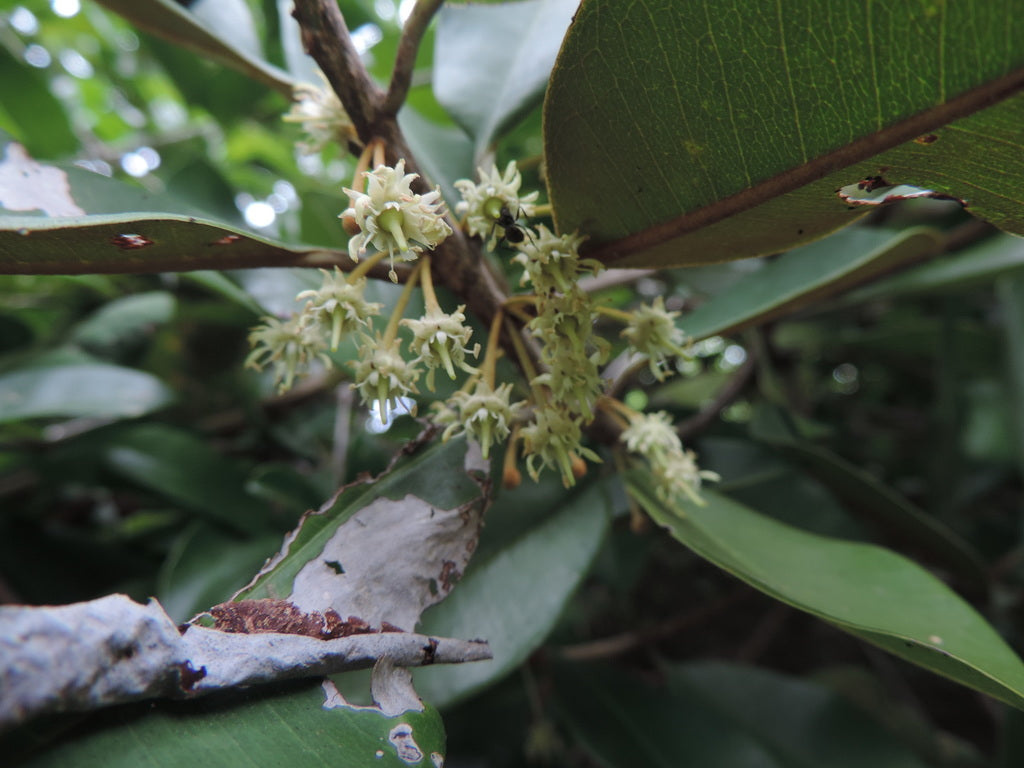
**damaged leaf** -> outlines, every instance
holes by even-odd
[[[425,608],[444,599],[461,576],[476,546],[490,483],[477,447],[460,438],[423,449],[375,482],[357,482],[341,490],[336,497],[317,510],[305,514],[298,528],[289,535],[282,550],[235,599],[271,598],[288,601],[304,612],[333,610],[342,618],[354,617],[379,630],[385,623],[412,632]]]
[[[796,8],[762,0],[726,9],[669,0],[624,5],[614,0],[596,0],[582,4],[556,62],[545,104],[545,151],[551,200],[560,231],[579,230],[590,237],[591,255],[615,267],[660,267],[690,265],[780,252],[819,238],[864,214],[864,206],[849,207],[837,194],[839,188],[881,176],[890,184],[911,184],[966,201],[968,209],[1013,232],[1023,231],[1018,195],[1024,172],[1020,131],[1024,99],[1016,93],[1024,82],[1024,19],[1007,4],[805,4]]]

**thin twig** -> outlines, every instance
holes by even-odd
[[[444,0],[418,0],[404,24],[389,88],[381,105],[381,117],[394,117],[404,102],[410,87],[415,60],[423,37],[433,17],[442,4]]]
[[[735,400],[743,391],[754,373],[756,364],[755,356],[749,352],[747,358],[731,378],[716,395],[713,401],[695,415],[682,422],[677,429],[678,436],[684,441],[688,440],[711,426],[717,419],[723,410]]]
[[[557,650],[558,657],[572,661],[589,661],[614,657],[661,640],[699,626],[743,600],[754,594],[748,587],[744,586],[714,602],[674,617],[655,626],[644,629],[635,630],[596,640],[563,647]]]

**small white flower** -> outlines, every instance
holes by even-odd
[[[471,349],[467,346],[473,330],[465,324],[464,305],[460,305],[455,312],[448,314],[441,311],[429,312],[419,319],[402,319],[401,324],[410,328],[414,337],[410,343],[410,348],[428,368],[427,385],[430,390],[434,390],[434,371],[442,366],[452,380],[456,378],[456,366],[470,374],[478,371],[464,361],[469,352],[475,357],[479,354],[480,344]]]
[[[675,320],[681,313],[677,311],[671,312],[666,311],[662,296],[657,296],[651,305],[643,304],[633,311],[631,320],[621,333],[634,351],[647,357],[651,373],[657,380],[662,381],[666,375],[666,363],[671,358],[688,355],[683,346],[685,342],[685,333],[675,324]]]
[[[341,214],[341,218],[352,217],[361,231],[349,240],[349,255],[356,263],[371,245],[377,252],[388,252],[391,265],[391,280],[398,281],[393,265],[396,255],[404,261],[414,261],[424,249],[432,249],[451,234],[451,229],[443,218],[445,209],[439,188],[422,195],[413,193],[410,184],[419,174],[404,174],[404,160],[399,160],[394,168],[382,165],[364,174],[368,181],[368,191],[365,193],[350,189],[343,190],[351,197],[352,205]]]
[[[322,325],[331,329],[331,350],[336,352],[342,335],[352,332],[361,326],[369,326],[371,316],[378,315],[383,305],[379,303],[367,302],[364,295],[367,278],[359,278],[353,283],[349,283],[345,275],[336,268],[334,274],[321,269],[324,279],[320,289],[303,291],[296,296],[296,300],[309,299],[303,313]]]
[[[281,393],[288,390],[297,376],[303,375],[313,359],[319,358],[328,366],[331,362],[324,352],[326,345],[316,326],[304,322],[301,314],[284,321],[271,317],[264,318],[263,323],[252,330],[249,336],[249,341],[253,349],[244,363],[245,367],[261,370],[268,365],[273,365],[275,380]]]
[[[318,71],[323,87],[308,83],[296,83],[293,87],[293,103],[289,112],[282,117],[285,122],[300,123],[308,138],[298,146],[305,154],[312,154],[320,151],[328,144],[334,141],[348,141],[357,138],[354,126],[337,96],[332,89],[323,73]]]
[[[466,433],[480,443],[483,457],[488,459],[491,445],[504,440],[508,437],[513,422],[523,403],[510,403],[512,386],[509,382],[493,388],[481,379],[477,383],[472,393],[460,390],[452,396],[446,409],[439,408],[434,423],[448,426],[442,437],[445,441],[454,435]]]
[[[389,410],[398,408],[398,398],[418,394],[415,384],[421,374],[414,362],[407,362],[400,354],[397,342],[385,345],[379,334],[376,339],[362,333],[362,343],[359,348],[360,359],[349,363],[354,369],[352,387],[359,392],[363,403],[368,405],[375,400],[378,402],[378,413],[382,423],[387,423]]]
[[[519,246],[519,252],[512,260],[525,268],[520,284],[531,283],[538,294],[556,291],[563,293],[571,292],[577,280],[586,273],[596,274],[603,269],[603,264],[593,259],[581,259],[578,250],[585,238],[575,233],[556,235],[542,225],[538,225],[534,239]]]

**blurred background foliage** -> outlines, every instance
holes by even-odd
[[[296,291],[320,283],[315,271],[266,270],[152,275],[0,276],[0,601],[59,604],[122,591],[140,600],[155,594],[177,621],[226,598],[245,583],[305,510],[319,506],[343,482],[380,469],[419,427],[406,416],[382,433],[339,381],[318,373],[282,397],[264,377],[242,369],[249,329],[262,312],[291,311]],[[553,572],[566,552],[542,545],[556,517],[569,533],[601,505],[547,483],[499,495],[474,566],[497,585],[463,610],[543,629],[516,640],[517,669],[441,697],[452,766],[576,765],[829,766],[1014,766],[1024,764],[1019,712],[897,659],[747,587],[634,517],[615,482],[606,489],[611,522],[587,528],[592,546],[578,555],[578,572],[550,582],[553,604],[516,582],[516,574]],[[1024,386],[1024,244],[979,225],[952,203],[921,200],[879,210],[858,226],[896,235],[921,224],[958,242],[953,253],[736,333],[707,335],[681,376],[661,384],[643,376],[623,396],[632,406],[666,410],[689,427],[703,466],[721,474],[720,493],[793,525],[840,538],[879,542],[930,566],[985,614],[1018,652],[1024,650],[1021,481]],[[337,147],[309,157],[293,150],[299,129],[279,121],[288,101],[251,80],[139,31],[91,2],[25,0],[0,4],[0,128],[41,160],[70,162],[150,191],[166,192],[224,220],[290,242],[342,247],[346,237],[336,221],[354,165]],[[599,289],[612,306],[663,295],[669,308],[692,311],[771,267],[770,259],[647,274]],[[301,75],[285,0],[235,0],[192,7],[211,29],[230,30],[234,45]],[[451,155],[446,167],[471,171],[465,139],[429,87],[434,35],[427,33],[404,120]],[[408,2],[341,0],[343,11],[375,77],[386,82]],[[540,105],[504,134],[496,155],[520,160],[530,187],[540,187]],[[973,565],[963,566],[907,519],[922,513]],[[394,301],[392,286],[382,285],[377,300]]]

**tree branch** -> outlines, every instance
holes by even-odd
[[[416,57],[422,39],[431,20],[442,4],[444,0],[418,0],[404,24],[389,88],[381,106],[382,116],[394,117],[404,102],[409,89]]]
[[[340,10],[334,0],[295,0],[293,16],[300,25],[303,44],[307,52],[315,59],[334,90],[337,94],[364,144],[377,133],[375,125],[383,94],[370,77],[354,45]]]
[[[492,658],[485,641],[463,641],[402,632],[371,632],[328,640],[280,632],[230,633],[188,624],[182,634],[155,599],[143,606],[122,595],[112,595],[89,602],[53,607],[0,606],[0,680],[0,731],[45,713],[88,710],[119,703],[157,697],[192,698],[223,689],[371,667],[383,658],[400,667],[482,660]]]

